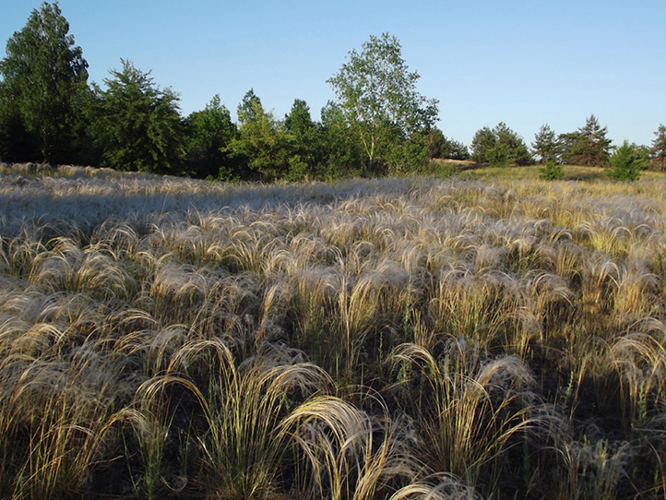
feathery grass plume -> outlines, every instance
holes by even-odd
[[[330,357],[333,350],[333,340],[329,334],[331,318],[325,312],[333,310],[337,292],[340,287],[339,274],[335,268],[309,265],[299,269],[293,277],[296,283],[291,308],[295,316],[294,340],[297,346],[304,351],[309,353],[310,359],[320,366],[325,367],[333,367],[335,360]]]
[[[228,435],[208,428],[227,421],[218,408],[232,408],[231,387],[258,387],[247,379],[259,363],[268,374],[275,366],[296,366],[304,356],[338,378],[336,385],[363,393],[358,398],[372,429],[375,454],[392,424],[363,384],[389,387],[389,407],[408,410],[422,441],[436,436],[435,387],[448,397],[448,427],[464,429],[451,412],[475,423],[480,442],[458,448],[476,466],[458,469],[463,485],[496,497],[599,496],[582,476],[569,474],[561,451],[606,442],[609,458],[619,449],[618,435],[631,442],[621,461],[628,475],[613,487],[618,497],[664,497],[665,433],[663,311],[666,300],[666,188],[662,180],[642,181],[633,186],[588,181],[549,183],[503,179],[480,181],[398,178],[284,185],[232,185],[92,169],[37,173],[26,176],[10,172],[0,177],[0,423],[0,474],[11,493],[23,469],[23,495],[46,490],[47,471],[36,466],[39,450],[59,454],[52,438],[78,428],[70,442],[85,443],[88,430],[99,451],[86,468],[82,487],[52,487],[54,497],[98,494],[107,475],[121,485],[114,494],[132,485],[128,469],[114,459],[126,437],[132,470],[141,477],[147,464],[162,473],[152,475],[154,495],[223,494],[223,475],[212,474],[210,492],[200,487],[227,449],[213,444]],[[313,496],[331,493],[324,464],[319,488],[309,456],[291,434],[279,438],[281,453],[256,490],[275,496]],[[531,366],[539,382],[539,398],[551,403],[552,411],[520,398],[520,377],[484,384],[477,380],[485,366],[512,356],[516,355]],[[312,394],[324,393],[334,383],[327,381],[284,392],[275,412],[263,408],[255,436],[270,434],[275,444],[285,419]],[[427,361],[399,359],[392,375],[380,362],[404,339],[429,348],[443,382],[435,383]],[[419,485],[423,475],[390,478],[386,473],[373,497],[384,498],[410,482]],[[138,437],[162,443],[164,460],[142,459]],[[302,354],[268,354],[262,340],[302,347]],[[208,468],[170,468],[171,457],[205,460]],[[102,437],[105,417],[125,411],[127,418]],[[233,362],[215,361],[213,346],[222,337]],[[405,426],[392,435],[404,448],[415,443]],[[437,494],[457,495],[459,489],[438,488]],[[153,384],[152,404],[141,403]],[[572,451],[570,463],[587,463]],[[146,495],[145,481],[136,483],[140,495]],[[327,438],[335,434],[319,420]],[[268,380],[258,392],[267,397]],[[393,374],[403,383],[389,385]],[[76,456],[72,448],[62,464]],[[248,422],[243,435],[253,435]]]
[[[282,428],[291,434],[303,453],[303,462],[298,465],[305,468],[304,481],[310,478],[310,484],[302,484],[307,496],[337,500],[370,500],[387,493],[385,488],[402,478],[412,477],[416,474],[415,464],[406,447],[405,439],[397,422],[390,419],[387,409],[381,401],[377,400],[384,413],[378,418],[373,418],[342,399],[331,396],[320,396],[307,401],[294,410],[283,422]]]
[[[141,367],[141,375],[146,378],[163,374],[170,364],[172,356],[187,342],[188,329],[183,325],[174,325],[158,330],[138,330],[120,337],[113,342],[113,358],[124,358],[123,363],[137,367]]]
[[[594,500],[612,500],[617,498],[619,482],[627,473],[626,467],[630,461],[631,449],[628,443],[610,443],[604,439],[591,442],[584,438],[582,442],[565,442],[559,449],[563,466],[556,496],[555,498],[560,499],[584,498]]]
[[[556,275],[538,270],[533,270],[527,272],[519,284],[519,303],[516,314],[519,324],[516,329],[516,334],[510,345],[505,345],[505,350],[517,352],[522,359],[528,359],[530,346],[535,342],[542,346],[546,341],[546,331],[551,335],[556,335],[562,324],[570,322],[574,313],[572,300],[574,295],[566,280]]]
[[[61,498],[81,491],[92,466],[98,458],[100,439],[109,420],[114,399],[119,386],[114,368],[105,361],[94,346],[81,348],[73,353],[69,361],[42,361],[23,356],[9,356],[0,365],[0,432],[3,436],[3,464],[9,464],[2,476],[9,476],[13,484],[12,498]]]
[[[161,498],[169,490],[180,494],[188,485],[187,464],[182,458],[182,454],[188,451],[179,449],[181,460],[174,460],[170,449],[190,446],[188,441],[183,442],[182,436],[191,430],[175,424],[176,415],[183,412],[179,407],[183,403],[179,398],[173,397],[171,389],[176,385],[196,391],[196,387],[187,380],[163,375],[146,380],[139,386],[134,396],[132,405],[124,408],[114,415],[114,422],[119,421],[130,425],[132,429],[133,439],[123,438],[128,472],[136,495],[146,499]],[[138,448],[138,461],[132,454],[134,448]]]
[[[105,301],[113,298],[129,300],[137,291],[137,284],[122,265],[103,253],[99,249],[94,247],[82,248],[74,241],[68,238],[59,238],[55,243],[53,250],[40,256],[35,271],[35,280],[50,286],[56,291],[64,291],[70,293],[82,292],[86,293],[99,300]]]
[[[620,325],[632,320],[648,317],[657,312],[656,304],[658,284],[658,277],[650,272],[644,263],[636,259],[631,259],[619,266],[617,285],[613,299],[616,321]]]
[[[218,306],[229,279],[241,281],[240,277],[230,277],[224,269],[198,268],[190,264],[182,264],[166,258],[157,264],[148,294],[143,298],[147,301],[145,305],[156,319],[163,324],[185,324],[200,328],[210,328],[211,324],[209,320],[214,308]]]
[[[403,487],[394,493],[388,500],[482,500],[482,496],[472,487],[462,481],[450,473],[437,473]]]
[[[275,325],[284,324],[288,311],[288,305],[291,301],[294,292],[290,282],[283,278],[279,281],[274,282],[266,285],[260,308],[259,319],[259,327],[256,336],[256,340],[257,345],[261,345],[266,341],[275,341],[274,334],[279,334],[280,328]]]
[[[376,331],[386,323],[399,325],[403,322],[406,306],[413,288],[410,291],[410,276],[402,267],[387,259],[376,264],[369,260],[362,261],[361,253],[363,246],[358,244],[352,251],[353,256],[338,261],[339,285],[331,328],[336,336],[338,347],[336,357],[342,361],[343,372],[344,376],[351,376],[357,364],[366,339],[371,332]]]
[[[572,280],[579,280],[583,273],[584,259],[583,250],[577,245],[568,240],[563,241],[558,241],[555,250],[552,262],[552,268],[554,273],[559,276]]]
[[[638,430],[642,438],[636,451],[637,459],[633,469],[632,478],[646,497],[657,498],[666,498],[666,451],[666,405],[662,404],[661,412],[649,420],[644,427]]]
[[[666,240],[663,236],[658,239],[654,237],[651,246],[652,252],[649,259],[648,264],[650,271],[658,277],[658,285],[659,299],[662,300],[666,299]]]
[[[660,321],[649,319],[634,326],[643,326],[644,332],[631,332],[617,339],[608,352],[605,367],[606,372],[617,376],[624,432],[628,435],[634,429],[644,427],[651,418],[657,416],[666,406],[666,326]]]
[[[454,337],[463,336],[486,347],[498,342],[516,306],[516,296],[511,292],[513,285],[511,277],[505,274],[496,275],[488,274],[475,275],[461,266],[451,266],[441,271],[430,299],[428,307],[428,316],[432,323],[432,328],[437,331],[450,333]]]
[[[94,229],[90,238],[90,247],[95,248],[102,248],[111,256],[114,261],[119,262],[127,260],[132,260],[140,250],[141,240],[137,231],[138,228],[134,227],[127,221],[111,219],[107,219]]]
[[[601,316],[606,315],[613,305],[611,300],[614,295],[617,288],[619,276],[619,269],[616,263],[606,255],[594,252],[587,260],[583,270],[583,274],[581,278],[581,315],[583,320],[591,321],[593,323],[599,321]]]
[[[331,381],[327,374],[314,365],[298,362],[291,351],[269,347],[255,357],[237,365],[229,348],[219,340],[207,340],[188,343],[173,357],[169,372],[178,373],[203,382],[201,391],[192,383],[189,389],[197,396],[206,426],[206,432],[199,440],[212,493],[227,498],[264,498],[278,488],[279,473],[289,449],[286,431],[280,427],[298,405],[312,395],[331,386]],[[209,373],[200,373],[202,368]]]
[[[624,221],[616,217],[608,217],[601,220],[584,221],[580,223],[577,229],[587,237],[593,250],[617,257],[625,257],[635,242],[635,238],[631,230],[626,226]]]
[[[25,278],[30,278],[34,272],[35,261],[46,249],[40,238],[33,232],[24,227],[21,229],[22,235],[11,238],[3,238],[2,242],[3,252],[3,260],[10,276]]]
[[[525,405],[532,396],[524,391],[534,382],[530,369],[516,357],[503,357],[482,364],[476,354],[470,351],[464,338],[449,343],[449,353],[439,361],[423,348],[412,344],[400,345],[391,356],[395,369],[400,369],[404,380],[398,380],[397,385],[422,384],[422,395],[407,412],[417,421],[416,428],[420,438],[420,457],[431,472],[449,472],[464,479],[467,484],[492,491],[502,472],[502,455],[518,432],[532,424],[529,417],[529,406]]]

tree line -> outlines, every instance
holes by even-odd
[[[619,150],[608,137],[607,127],[602,127],[593,113],[586,120],[585,125],[573,132],[558,134],[547,124],[541,126],[529,149],[521,138],[503,122],[493,128],[485,127],[476,132],[471,145],[472,152],[471,158],[478,162],[487,162],[495,166],[516,165],[526,165],[536,162],[542,164],[551,163],[604,167],[612,163],[612,158]],[[666,127],[661,124],[655,134],[651,147],[629,143],[620,146],[630,150],[646,167],[651,165],[657,170],[666,170]]]
[[[88,66],[57,3],[44,3],[32,12],[24,28],[7,41],[6,56],[0,63],[0,156],[3,161],[93,165],[125,171],[142,171],[225,180],[283,180],[323,179],[359,175],[381,175],[431,171],[434,159],[472,160],[498,166],[553,162],[589,165],[607,165],[613,148],[605,127],[601,127],[593,114],[579,131],[557,135],[546,125],[540,128],[531,147],[504,123],[478,130],[470,147],[445,136],[437,126],[438,100],[425,98],[416,89],[419,73],[409,71],[401,55],[401,45],[394,35],[371,36],[359,52],[352,50],[340,70],[328,80],[336,96],[323,107],[320,120],[314,120],[307,102],[296,98],[289,113],[281,119],[268,110],[251,88],[238,106],[236,123],[218,94],[201,110],[182,117],[179,95],[170,88],[159,88],[149,73],[139,70],[131,61],[121,59],[121,69],[111,69],[102,86],[88,82]],[[632,152],[661,169],[666,169],[666,128],[661,124],[652,147],[629,145]]]

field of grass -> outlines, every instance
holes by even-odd
[[[165,498],[390,500],[487,499],[666,499],[666,181],[656,175],[631,185],[594,180],[550,182],[473,171],[448,179],[413,177],[286,185],[236,185],[71,167],[56,171],[0,168],[0,497],[11,499]]]

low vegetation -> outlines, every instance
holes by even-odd
[[[128,498],[324,498],[334,500],[464,498],[495,499],[666,498],[666,183],[653,177],[631,183],[542,181],[535,166],[530,180],[418,177],[297,184],[229,184],[71,167],[56,170],[34,165],[1,168],[0,184],[0,497],[13,499]]]

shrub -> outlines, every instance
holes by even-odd
[[[613,154],[610,159],[611,169],[609,176],[618,181],[635,181],[639,179],[640,174],[640,170],[647,166],[645,159],[641,156],[637,146],[634,143],[630,144],[625,140],[623,144]]]
[[[545,180],[559,180],[564,177],[564,173],[562,165],[558,164],[553,161],[547,161],[544,167],[539,169],[540,175],[540,179]]]

